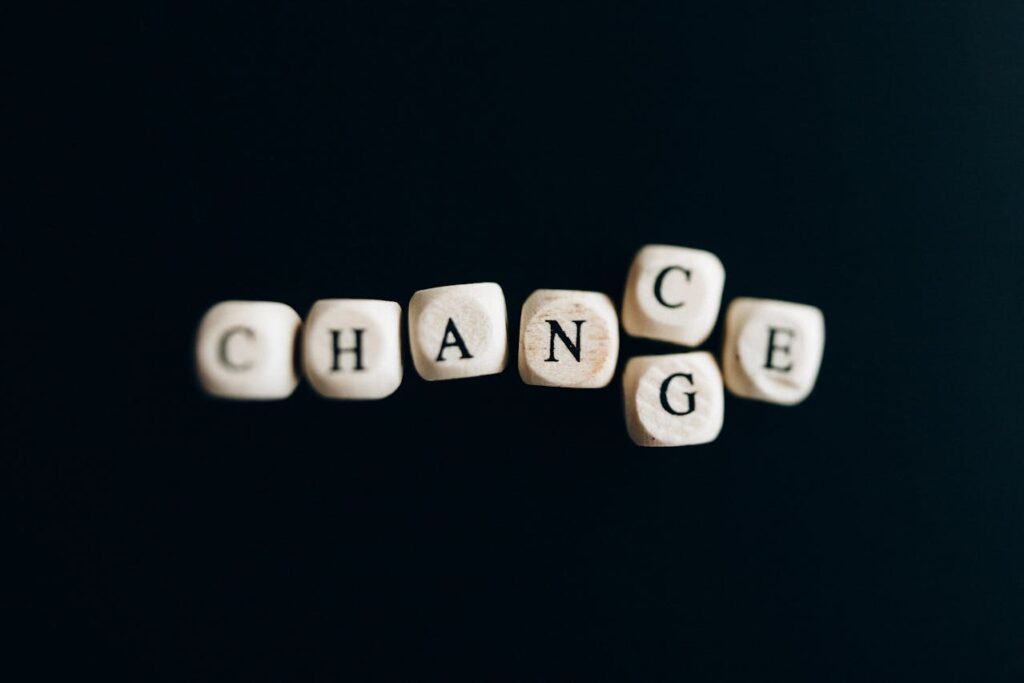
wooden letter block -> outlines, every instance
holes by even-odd
[[[257,301],[225,301],[217,304],[207,311],[200,324],[196,339],[196,365],[200,383],[209,394],[221,397],[240,399],[282,399],[292,394],[298,382],[294,366],[295,341],[301,322],[297,313],[284,303]]]
[[[676,354],[635,357],[629,360],[624,371],[623,383],[627,428],[630,436],[637,445],[649,447],[693,445],[707,443],[716,439],[722,427],[724,412],[724,395],[721,374],[712,355],[706,351]]]
[[[726,387],[738,396],[788,405],[797,404],[809,395],[816,381],[824,346],[824,319],[820,310],[812,306],[788,302],[748,298],[738,298],[732,301],[727,311],[723,363]]]
[[[696,346],[704,342],[713,330],[719,311],[726,272],[719,259],[710,252],[682,247],[659,245],[648,245],[639,250],[634,259],[627,280],[622,312],[623,327],[629,335],[665,341],[687,346]]]
[[[518,366],[523,381],[532,385],[579,388],[598,388],[606,386],[611,380],[616,366],[619,344],[618,321],[612,301],[604,294],[596,292],[542,289],[534,292],[522,305]]]
[[[315,390],[323,396],[341,399],[380,399],[392,394],[401,383],[402,375],[400,328],[401,308],[398,303],[390,301],[355,299],[329,299],[315,302],[307,317],[303,331],[302,354],[304,373]]]
[[[414,365],[420,376],[429,381],[472,377],[500,373],[506,366],[508,350],[507,329],[507,312],[503,291],[497,283],[477,283],[433,288],[415,292],[409,303],[409,333]]]

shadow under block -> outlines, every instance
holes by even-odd
[[[723,358],[724,377],[727,388],[737,396],[786,405],[798,404],[809,395],[816,382],[824,347],[824,320],[822,312],[817,307],[789,302],[750,298],[737,298],[732,301],[727,311]]]
[[[704,342],[713,330],[719,313],[725,278],[725,270],[720,260],[712,253],[696,249],[664,245],[647,245],[640,249],[634,258],[627,279],[622,310],[622,326],[628,334],[688,346],[697,346]]]
[[[507,312],[503,291],[497,283],[476,283],[439,287],[415,292],[409,303],[409,337],[414,365],[419,375],[427,381],[454,379],[496,374],[502,372],[506,366],[508,353]]]
[[[721,373],[712,355],[707,352],[686,353],[635,357],[627,362],[623,377],[624,404],[628,434],[638,446],[653,447],[695,445],[714,441],[720,433],[724,417],[724,394]]]
[[[302,321],[292,308],[283,303],[260,301],[227,301],[216,304],[206,312],[197,331],[195,349],[196,368],[201,385],[209,394],[223,398],[264,400],[286,398],[292,394],[298,383],[294,362],[295,342]]]
[[[302,338],[302,360],[304,373],[311,386],[322,396],[339,399],[381,399],[393,393],[401,384],[403,373],[401,353],[401,307],[397,302],[365,299],[326,299],[315,302],[306,318]]]
[[[608,385],[615,371],[619,345],[618,319],[612,301],[603,293],[585,291],[541,289],[530,295],[522,305],[518,364],[520,375],[525,383],[533,385],[574,388],[599,388]]]

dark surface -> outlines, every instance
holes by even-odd
[[[74,101],[127,134],[129,163],[80,210],[77,233],[58,258],[85,262],[103,297],[85,343],[115,351],[90,369],[104,380],[67,396],[76,417],[62,429],[81,443],[11,460],[18,499],[29,504],[15,526],[52,562],[32,582],[57,603],[22,624],[51,653],[34,664],[130,669],[135,680],[491,680],[1021,680],[1024,675],[1024,455],[1022,447],[1020,258],[1024,243],[1024,9],[1015,4],[891,2],[720,7],[708,2],[631,10],[417,5],[395,9],[231,3],[194,12],[150,6],[131,27],[136,45],[108,59],[123,69],[125,92],[98,72]],[[619,300],[632,253],[647,242],[713,250],[727,266],[725,301],[744,294],[812,303],[825,312],[827,341],[817,389],[794,409],[728,398],[723,434],[710,446],[668,450],[633,448],[625,431],[619,379],[625,358],[674,348],[624,337],[616,381],[598,392],[524,386],[512,362],[501,376],[427,384],[407,361],[404,385],[387,401],[359,403],[322,401],[304,383],[290,400],[268,404],[220,402],[201,395],[191,372],[192,333],[206,307],[233,297],[284,301],[304,314],[318,297],[373,297],[406,302],[417,288],[485,280],[504,286],[515,344],[521,301],[541,286],[600,290]],[[21,420],[46,388],[29,389],[11,418]],[[70,138],[103,148],[85,122]],[[719,353],[721,326],[706,348]],[[37,441],[15,431],[16,447]]]

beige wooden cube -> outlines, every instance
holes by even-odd
[[[315,302],[306,319],[303,331],[302,356],[304,374],[314,389],[325,397],[343,399],[379,399],[391,395],[402,382],[401,337],[401,306],[391,301],[360,299],[328,299]]]
[[[623,382],[627,428],[630,437],[638,446],[652,447],[692,445],[707,443],[716,439],[722,428],[724,413],[724,395],[721,374],[712,355],[707,352],[686,353],[635,357],[629,360],[624,371]]]
[[[208,310],[201,321],[196,337],[195,352],[197,373],[202,387],[213,396],[238,399],[282,399],[292,394],[298,382],[294,364],[295,341],[301,322],[299,316],[292,308],[282,303],[262,301],[225,301],[217,304]]]
[[[666,245],[647,245],[639,250],[634,259],[628,275],[622,310],[622,324],[629,335],[670,342],[687,346],[696,346],[704,342],[713,330],[719,312],[726,273],[721,262],[714,254],[702,250]]]
[[[532,293],[522,305],[518,365],[522,381],[532,385],[579,388],[598,388],[606,386],[611,380],[617,363],[619,343],[618,319],[612,301],[603,293],[572,290],[541,289]]]
[[[507,311],[503,291],[497,283],[476,283],[439,287],[415,292],[409,303],[409,334],[414,365],[420,376],[429,381],[464,378],[501,373],[506,366],[508,351],[507,326]]]
[[[814,388],[824,347],[824,320],[821,310],[812,306],[789,302],[750,298],[737,298],[731,302],[727,312],[723,359],[725,382],[728,389],[738,396],[791,406],[804,400]]]

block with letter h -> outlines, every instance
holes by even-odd
[[[401,356],[400,305],[392,301],[361,299],[328,299],[315,302],[307,317],[303,333],[302,360],[304,373],[312,386],[322,396],[339,399],[381,399],[393,393],[401,383],[403,374]]]

